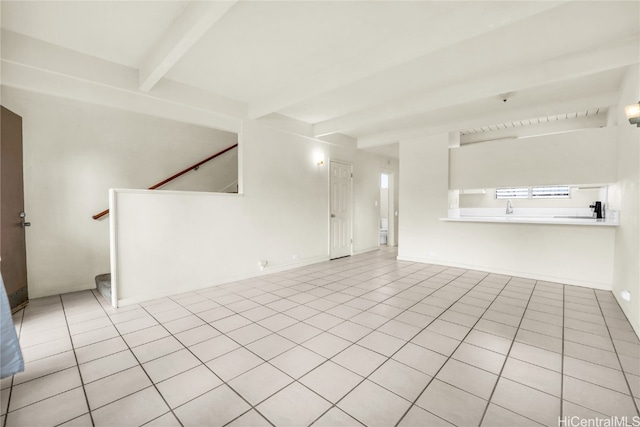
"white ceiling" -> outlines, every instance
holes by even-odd
[[[73,82],[98,85],[93,103],[111,95],[111,105],[119,98],[104,91],[175,103],[209,114],[234,118],[259,118],[277,113],[312,125],[314,136],[340,133],[356,138],[361,148],[384,146],[376,151],[394,155],[399,139],[445,131],[466,130],[522,120],[597,109],[605,111],[616,102],[625,67],[640,62],[640,2],[634,1],[406,1],[278,1],[182,2],[148,1],[2,1],[3,57],[3,84],[55,91],[54,79],[66,78],[66,88]],[[118,65],[103,64],[97,73],[87,73],[97,59]],[[603,120],[576,122],[576,126],[598,126]],[[514,93],[507,103],[501,102],[500,93]],[[157,78],[145,80],[151,74]]]
[[[2,28],[86,54],[131,67],[138,66],[156,42],[170,26],[176,17],[182,12],[188,1],[146,2],[93,1],[2,1]]]

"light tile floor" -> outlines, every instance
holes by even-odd
[[[26,361],[26,372],[1,380],[2,426],[176,426],[180,425],[233,426],[357,426],[475,426],[558,425],[558,417],[604,418],[637,416],[640,403],[640,343],[610,292],[440,266],[396,261],[394,248],[383,248],[379,251],[116,309],[111,308],[94,290],[36,299],[14,317]]]

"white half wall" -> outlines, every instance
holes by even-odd
[[[117,286],[119,304],[123,305],[322,261],[329,259],[329,158],[354,164],[354,205],[353,254],[378,249],[378,224],[379,172],[381,167],[397,169],[397,164],[383,157],[335,144],[271,128],[252,121],[243,122],[240,145],[242,195],[224,195],[184,192],[114,190],[112,210],[115,267],[111,270]],[[320,153],[325,160],[323,165],[318,165],[315,160]],[[258,261],[267,261],[267,267],[261,272]]]
[[[582,285],[602,289],[611,289],[613,278],[615,228],[524,224],[500,224],[443,222],[438,219],[447,216],[449,187],[449,134],[439,135],[400,142],[400,162],[402,169],[400,184],[400,204],[402,211],[399,234],[399,259],[461,267],[569,284]]]
[[[96,221],[91,216],[109,207],[108,189],[113,187],[146,188],[236,142],[237,134],[127,111],[2,86],[2,101],[5,106],[23,117],[25,210],[32,225],[26,232],[29,294],[33,298],[95,287],[94,276],[110,271],[109,248],[109,223],[107,219]],[[203,166],[196,172],[191,172],[163,188],[218,192],[238,180],[237,154],[234,150]]]

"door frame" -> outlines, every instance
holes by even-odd
[[[338,163],[349,166],[350,170],[351,178],[349,186],[350,198],[349,197],[350,209],[350,228],[349,232],[350,246],[349,255],[344,256],[353,256],[353,240],[354,218],[353,182],[353,164],[354,163],[336,159],[329,159],[328,176],[327,182],[328,194],[327,214],[328,236],[327,247],[329,260],[341,258],[339,257],[335,258],[331,258],[332,235],[331,230],[331,176],[332,178],[331,167],[332,162]]]
[[[396,246],[395,243],[396,229],[395,224],[396,220],[395,211],[396,213],[395,200],[395,171],[391,170],[392,169],[381,168],[378,177],[378,191],[380,191],[380,179],[382,174],[385,174],[389,176],[388,185],[388,219],[387,246],[392,247]],[[378,246],[381,246],[379,235],[380,226],[379,226],[381,217],[378,208]]]

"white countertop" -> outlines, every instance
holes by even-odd
[[[517,216],[508,216],[467,216],[440,218],[440,221],[465,222],[515,223],[532,224],[561,225],[601,226],[605,226],[614,227],[620,225],[617,221],[606,219],[582,218],[533,217]]]
[[[611,227],[619,226],[619,216],[617,211],[608,211],[606,219],[598,219],[590,217],[590,210],[578,209],[555,209],[551,208],[541,209],[515,209],[513,214],[505,214],[504,209],[480,208],[463,208],[461,209],[450,209],[446,218],[440,218],[441,221],[464,222],[505,223],[539,224],[554,225],[606,226]]]

